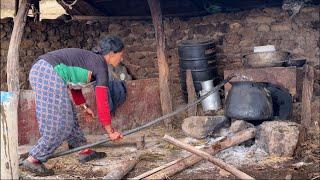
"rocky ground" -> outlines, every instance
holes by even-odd
[[[189,153],[165,142],[161,139],[165,133],[199,148],[207,145],[215,139],[209,138],[199,140],[188,137],[179,129],[169,132],[163,127],[155,127],[127,137],[123,141],[97,147],[96,150],[105,152],[109,155],[107,158],[84,164],[78,163],[74,154],[49,160],[46,164],[48,168],[53,168],[56,174],[45,179],[51,179],[55,178],[62,179],[88,179],[86,178],[100,179],[109,172],[116,168],[122,163],[126,161],[129,157],[139,152],[144,151],[140,161],[135,167],[126,177],[131,178],[178,158],[187,156]],[[310,139],[308,142],[303,143],[298,152],[292,157],[281,157],[271,156],[262,150],[257,150],[256,145],[250,146],[243,145],[230,148],[216,155],[226,162],[235,166],[250,175],[258,179],[315,179],[319,178],[320,166],[319,168],[320,156],[319,136]],[[186,169],[173,177],[167,179],[235,179],[235,177],[226,171],[220,169],[208,162],[203,161],[190,168]],[[134,143],[142,134],[145,134],[146,146],[145,150],[137,150]],[[22,179],[43,179],[27,172],[21,172]],[[88,141],[93,142],[103,139],[103,136],[89,136]],[[65,149],[67,145],[63,145],[59,150]]]

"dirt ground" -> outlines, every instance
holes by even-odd
[[[168,132],[164,127],[158,126],[129,136],[120,142],[99,146],[94,150],[107,152],[108,156],[101,160],[94,161],[84,164],[80,164],[76,159],[76,155],[74,154],[49,160],[45,165],[49,168],[53,168],[56,175],[49,177],[45,177],[45,179],[84,179],[90,178],[95,179],[100,179],[113,169],[124,163],[130,157],[142,150],[136,150],[135,142],[141,135],[145,134],[146,147],[143,151],[140,162],[135,167],[125,178],[131,178],[178,158],[187,156],[189,153],[165,142],[161,139],[164,134],[168,134],[183,141],[191,144],[195,146],[202,146],[206,143],[205,140],[196,140],[185,136],[180,130],[176,130]],[[265,157],[262,161],[246,165],[238,165],[244,163],[240,163],[233,162],[232,164],[248,174],[258,179],[320,179],[320,169],[319,165],[320,161],[320,149],[318,136],[308,142],[304,143],[299,150],[299,154],[296,154],[294,158]],[[236,179],[233,175],[214,166],[209,162],[203,161],[187,169],[172,177],[166,179]],[[21,179],[44,179],[43,177],[36,177],[32,174],[21,171]],[[104,139],[104,136],[88,136],[88,141],[93,142]],[[305,162],[300,166],[292,165],[299,162]],[[65,144],[58,150],[66,150],[66,144]]]

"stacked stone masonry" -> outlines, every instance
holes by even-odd
[[[232,13],[222,13],[201,17],[197,17],[184,19],[178,18],[168,18],[164,20],[165,27],[167,60],[170,67],[170,79],[172,83],[171,89],[175,105],[182,103],[182,95],[180,91],[179,80],[179,63],[177,51],[177,46],[182,40],[199,39],[210,39],[216,43],[217,58],[220,76],[224,69],[240,68],[242,56],[253,51],[253,47],[257,46],[270,44],[275,45],[276,49],[291,52],[295,58],[305,58],[311,63],[315,65],[319,64],[320,51],[319,30],[320,32],[319,7],[306,7],[298,14],[294,18],[290,19],[287,13],[279,8],[273,8],[257,9]],[[114,34],[120,36],[124,40],[126,47],[126,55],[124,63],[128,68],[134,79],[139,79],[157,77],[158,75],[155,39],[155,35],[152,22],[148,21],[119,20],[110,22],[102,21],[77,21],[65,22],[61,20],[43,20],[40,22],[35,22],[28,20],[22,41],[20,51],[20,83],[22,89],[31,89],[28,80],[28,73],[32,64],[37,57],[42,54],[57,49],[69,47],[76,47],[90,50],[94,47],[101,37],[110,34]],[[7,90],[6,79],[6,59],[13,22],[11,18],[1,19],[1,90]]]

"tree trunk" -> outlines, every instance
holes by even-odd
[[[18,152],[18,132],[17,113],[16,108],[18,105],[18,93],[1,92],[1,147],[1,174],[0,179],[18,179],[19,175],[18,170],[19,165],[18,158],[19,157]],[[4,98],[5,95],[9,98]]]
[[[27,14],[30,6],[27,2],[27,0],[22,0],[16,17],[14,19],[14,25],[13,30],[11,36],[8,52],[7,59],[7,79],[8,91],[19,91],[20,87],[19,86],[19,48],[24,30],[24,26],[25,28]]]
[[[169,68],[168,64],[166,60],[165,49],[165,37],[163,24],[162,15],[160,4],[160,0],[148,0],[148,2],[150,9],[152,17],[155,30],[156,42],[157,50],[157,54],[159,70],[159,80],[160,98],[163,115],[167,114],[171,112],[172,112],[172,100],[169,87],[170,87],[169,74]],[[169,128],[171,128],[171,119],[169,119],[165,121],[165,125]]]
[[[226,149],[237,145],[255,137],[256,132],[255,128],[248,128],[248,129],[241,131],[237,133],[233,136],[225,139],[220,142],[214,144],[211,148],[207,149],[204,149],[204,151],[212,155],[213,155],[221,151]],[[180,158],[178,162],[147,177],[146,179],[165,179],[168,177],[172,176],[181,171],[192,166],[197,163],[204,159],[196,155],[191,155],[189,156],[184,158]]]

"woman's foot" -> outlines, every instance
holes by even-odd
[[[97,152],[90,149],[86,149],[84,150],[79,152],[78,157],[78,159],[80,163],[84,163],[89,161],[97,159],[101,159],[107,156],[105,152]]]
[[[51,169],[47,169],[44,165],[43,163],[36,159],[31,156],[30,156],[22,162],[22,166],[21,166],[23,169],[36,174],[38,176],[47,176],[54,175],[54,171]]]

